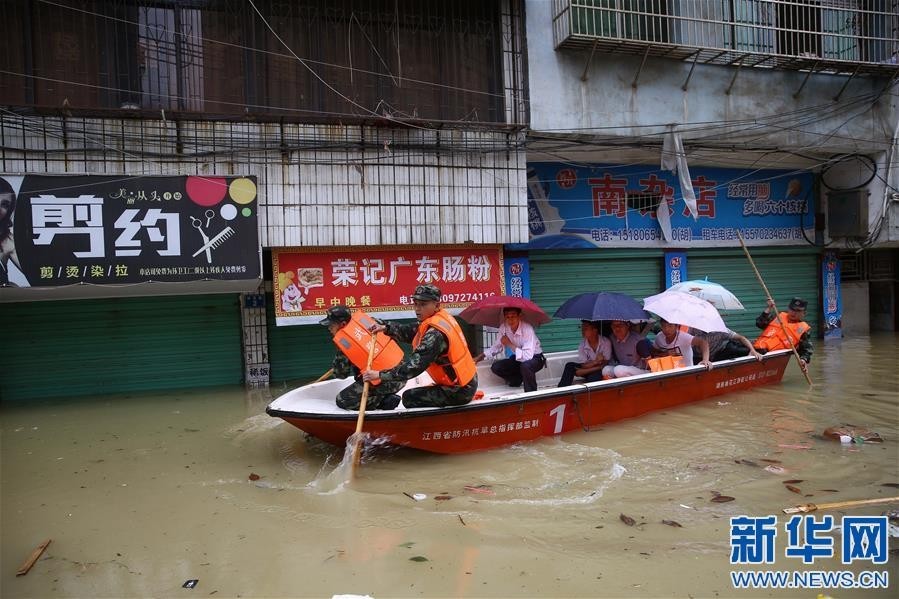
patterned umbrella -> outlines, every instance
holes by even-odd
[[[476,301],[457,315],[469,323],[497,327],[503,322],[503,309],[508,308],[517,308],[521,310],[521,318],[532,325],[536,326],[550,322],[551,318],[538,306],[525,298],[501,295],[492,296]]]
[[[685,292],[705,300],[711,303],[719,310],[745,310],[745,308],[738,298],[731,292],[722,285],[706,280],[695,280],[685,281],[671,286],[667,291],[678,291]]]
[[[563,303],[554,314],[555,317],[588,320],[649,320],[649,316],[640,305],[638,301],[625,294],[610,292],[589,292],[574,296]]]

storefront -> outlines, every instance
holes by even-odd
[[[765,306],[765,296],[735,233],[739,230],[774,299],[782,306],[794,295],[810,300],[807,318],[817,334],[820,309],[819,264],[821,249],[809,242],[814,236],[813,178],[811,174],[769,170],[695,169],[691,177],[696,199],[695,218],[684,201],[677,177],[649,166],[600,165],[580,167],[550,163],[533,163],[528,170],[529,219],[532,240],[528,245],[532,299],[551,313],[569,297],[585,291],[618,291],[639,299],[666,289],[666,257],[673,252],[679,256],[682,280],[707,278],[725,286],[742,299],[747,310],[724,315],[729,327],[753,339],[758,334],[753,320]],[[556,321],[541,328],[541,339],[547,351],[576,347],[580,337],[578,327],[568,321]],[[667,211],[667,218],[658,218],[660,206]]]
[[[0,397],[5,400],[145,391],[240,383],[244,379],[240,292],[256,289],[261,281],[255,180],[246,177],[2,176],[15,193],[13,226],[16,256],[9,254],[3,268],[8,277],[0,293],[4,313],[6,362],[0,385]]]

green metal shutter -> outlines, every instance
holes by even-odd
[[[723,250],[692,250],[688,251],[687,266],[689,279],[709,279],[726,287],[736,295],[746,307],[746,311],[725,313],[725,320],[729,327],[752,340],[761,332],[755,326],[755,319],[766,306],[765,294],[748,260],[740,248]],[[819,328],[818,320],[820,311],[819,260],[820,248],[751,248],[751,255],[779,310],[784,311],[790,299],[796,295],[809,301],[806,320],[812,327],[812,336],[817,336]]]
[[[551,315],[568,298],[579,293],[594,291],[610,291],[624,293],[638,300],[658,292],[663,280],[662,252],[658,250],[631,250],[604,249],[595,251],[570,251],[530,252],[531,299]],[[562,351],[576,348],[581,340],[579,322],[571,320],[556,320],[540,327],[539,335],[544,351]]]
[[[317,324],[285,326],[278,327],[275,323],[275,311],[272,293],[266,293],[267,328],[270,368],[270,379],[272,383],[296,380],[308,381],[316,379],[329,369],[336,349],[326,328]]]
[[[0,380],[0,396],[5,400],[87,395],[232,384],[238,384],[243,380],[239,295],[201,295],[30,302],[4,304],[7,339],[12,344],[6,353],[7,364]]]

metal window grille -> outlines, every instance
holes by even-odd
[[[208,118],[260,116],[302,120],[357,121],[381,118],[521,124],[526,103],[522,44],[524,18],[521,0],[454,0],[450,2],[422,2],[418,0],[255,0],[261,18],[245,0],[3,0],[4,18],[0,23],[5,52],[0,53],[0,104],[88,110],[181,111]]]
[[[553,22],[554,40],[557,48],[594,48],[612,52],[661,56],[712,64],[751,66],[848,74],[857,73],[890,76],[899,71],[899,0],[553,0]]]

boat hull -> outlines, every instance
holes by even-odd
[[[476,401],[461,407],[388,411],[378,411],[366,414],[364,430],[370,435],[386,439],[389,444],[410,447],[430,452],[446,454],[472,452],[593,427],[599,425],[759,386],[780,382],[791,356],[789,351],[766,355],[764,361],[746,359],[717,363],[711,371],[700,367],[675,370],[601,382],[518,394],[510,397]],[[332,444],[343,445],[355,430],[357,416],[354,411],[341,414],[278,410],[275,402],[266,410],[270,415],[281,418],[305,432]]]

